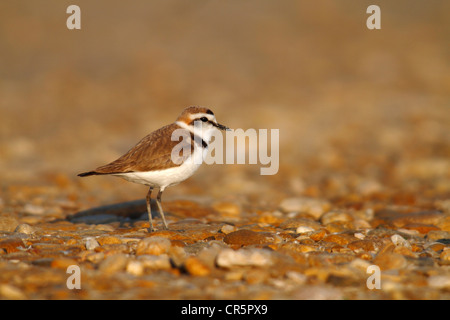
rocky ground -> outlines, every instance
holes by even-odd
[[[450,66],[448,59],[447,3],[435,3],[424,8],[421,2],[379,2],[383,12],[382,31],[367,31],[365,7],[343,2],[342,7],[331,1],[321,8],[305,3],[249,2],[248,6],[232,2],[199,6],[192,2],[169,1],[155,5],[139,0],[133,6],[80,2],[83,16],[82,30],[75,34],[64,26],[66,4],[46,5],[18,1],[0,3],[1,89],[0,111],[0,299],[450,299]],[[154,205],[157,232],[149,233],[144,198],[148,188],[110,177],[79,178],[75,175],[114,160],[150,131],[172,122],[184,107],[195,103],[213,108],[219,122],[232,128],[279,128],[280,140],[271,150],[279,150],[279,169],[277,175],[260,176],[260,165],[204,165],[191,179],[166,190],[162,200],[170,230],[164,230]],[[381,288],[374,288],[376,272],[379,267]],[[73,277],[79,270],[79,290]]]

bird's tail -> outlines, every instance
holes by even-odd
[[[77,176],[82,177],[90,176],[93,175],[97,175],[102,174],[95,171],[88,171],[90,172],[86,172],[78,174]]]

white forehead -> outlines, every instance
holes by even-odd
[[[199,113],[190,114],[189,116],[190,120],[198,119],[202,117],[206,117],[209,120],[215,120],[215,116],[210,114],[204,113],[199,112]]]

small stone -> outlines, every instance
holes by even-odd
[[[9,232],[13,232],[19,224],[19,222],[16,218],[9,216],[0,216],[0,231]]]
[[[57,259],[53,259],[50,264],[50,267],[59,269],[63,269],[66,270],[69,266],[73,265],[77,265],[77,261],[73,259],[67,258],[55,258]]]
[[[361,233],[355,233],[354,236],[356,238],[362,240],[365,238],[365,235]]]
[[[295,198],[288,198],[283,200],[280,204],[281,210],[287,213],[292,212],[300,212],[310,214],[313,218],[317,219],[325,212],[331,208],[330,203],[324,200],[306,197],[297,197]]]
[[[20,233],[27,234],[29,235],[32,234],[36,232],[36,229],[33,227],[27,224],[20,224],[15,228],[14,232],[16,233]]]
[[[163,254],[159,255],[143,255],[139,257],[139,260],[142,264],[144,268],[146,268],[154,270],[166,270],[171,268],[170,257],[166,254]]]
[[[442,239],[450,239],[450,232],[444,231],[434,231],[434,230],[427,233],[426,239],[430,241],[434,241]]]
[[[249,284],[254,285],[264,283],[268,279],[270,278],[270,274],[268,270],[260,269],[251,269],[244,273],[243,276],[244,280]]]
[[[173,245],[173,243],[172,242],[172,247],[170,248],[168,253],[171,260],[173,264],[177,267],[181,267],[184,262],[186,258],[186,252],[183,247]]]
[[[109,232],[113,232],[115,229],[112,225],[106,224],[97,224],[94,228],[95,230],[99,230]]]
[[[115,254],[110,256],[109,256],[99,264],[99,271],[104,272],[102,273],[110,274],[118,272],[125,270],[126,267],[128,263],[128,257],[124,254]]]
[[[169,239],[155,236],[153,237],[146,238],[138,242],[136,250],[136,255],[160,255],[166,253],[168,253],[171,246],[171,243]]]
[[[450,276],[448,275],[436,275],[428,278],[428,285],[431,287],[441,289],[450,289]]]
[[[427,249],[431,250],[435,252],[437,252],[443,250],[445,247],[445,245],[441,243],[435,242],[427,245]]]
[[[382,210],[375,213],[375,218],[385,222],[385,223],[389,223],[399,228],[409,224],[416,224],[414,223],[433,225],[438,225],[441,220],[443,219],[444,215],[441,211],[421,211],[417,212],[403,213],[391,210]]]
[[[386,252],[382,254],[378,254],[373,261],[373,264],[379,266],[382,271],[387,270],[397,269],[401,269],[405,267],[407,264],[406,258],[403,255],[395,253]]]
[[[24,206],[23,213],[33,215],[43,215],[45,212],[45,208],[44,208],[41,206],[39,206],[31,204],[27,204]]]
[[[405,229],[411,230],[415,230],[422,234],[426,234],[431,231],[441,230],[439,228],[433,225],[430,225],[418,223],[412,223],[404,226],[402,227]]]
[[[335,244],[341,245],[345,245],[349,244],[349,243],[357,240],[357,238],[347,234],[333,234],[326,236],[323,240],[323,241],[337,243]]]
[[[126,272],[136,276],[140,276],[144,274],[144,266],[141,261],[135,260],[131,260],[133,261],[129,261],[126,267]]]
[[[292,218],[294,219],[289,219],[285,221],[279,225],[279,228],[284,229],[296,229],[300,227],[304,227],[310,229],[310,231],[314,231],[319,229],[322,225],[316,221],[312,219],[306,218]]]
[[[215,203],[213,206],[213,208],[221,214],[225,216],[239,216],[240,214],[240,210],[239,206],[233,203],[227,202],[218,202],[220,203]]]
[[[226,224],[220,229],[222,233],[227,234],[231,233],[232,232],[236,231],[236,227],[228,224]]]
[[[363,251],[368,252],[375,251],[376,246],[375,245],[373,241],[367,240],[357,240],[348,244],[348,248],[356,252]]]
[[[450,232],[450,210],[447,211],[447,216],[440,220],[436,225],[439,228],[444,231]],[[448,200],[449,201],[450,203],[450,200]]]
[[[401,246],[409,248],[411,248],[411,244],[405,239],[401,236],[397,234],[393,235],[392,234],[391,239],[392,243],[396,246]]]
[[[104,260],[105,256],[105,253],[103,252],[93,252],[85,251],[86,255],[81,255],[81,258],[86,260],[96,264],[99,263]]]
[[[402,246],[398,246],[394,248],[393,253],[401,254],[401,255],[410,257],[415,258],[417,257],[417,254],[413,253],[410,247]]]
[[[11,253],[16,252],[21,250],[18,248],[23,248],[24,244],[24,243],[21,239],[11,238],[12,239],[8,239],[1,241],[0,242],[0,254],[4,251],[7,253]]]
[[[121,244],[122,242],[123,241],[119,238],[114,236],[102,236],[104,237],[99,237],[96,239],[100,245],[115,244]]]
[[[217,256],[216,263],[219,267],[225,268],[242,267],[246,266],[261,267],[266,267],[271,266],[274,262],[271,255],[269,251],[261,249],[241,249],[237,250],[229,249],[222,249]]]
[[[340,222],[348,222],[353,220],[353,218],[349,213],[342,211],[331,211],[324,213],[320,218],[321,223],[325,225],[326,224]]]
[[[450,262],[450,248],[447,248],[443,249],[443,250],[440,255],[440,259],[443,261]]]
[[[296,233],[300,234],[305,233],[306,233],[314,231],[314,229],[310,227],[306,226],[299,226],[298,228],[297,226]]]
[[[190,274],[196,276],[204,276],[208,275],[212,272],[211,271],[208,266],[201,261],[195,257],[191,256],[192,257],[187,258],[184,264],[186,271]]]
[[[87,250],[93,250],[98,247],[100,246],[100,245],[96,239],[92,237],[87,237],[85,240],[85,246]]]
[[[285,275],[288,280],[298,285],[303,285],[307,280],[307,276],[299,272],[293,271],[287,271]]]
[[[310,234],[309,236],[312,240],[316,241],[320,241],[325,237],[327,233],[325,229],[321,229],[321,230],[316,231]]]
[[[243,246],[255,244],[261,244],[270,243],[275,241],[275,235],[270,233],[260,232],[251,231],[253,230],[242,229],[228,234],[224,237],[223,241],[228,244],[233,245],[239,245]]]
[[[24,294],[22,290],[12,285],[8,284],[0,284],[0,298],[8,300],[23,300],[27,299],[26,295]]]

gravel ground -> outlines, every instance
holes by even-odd
[[[83,29],[69,32],[65,25],[67,3],[57,1],[41,4],[27,1],[1,2],[0,15],[0,299],[450,299],[450,65],[448,57],[448,3],[435,1],[425,5],[418,1],[379,2],[382,12],[382,29],[370,31],[365,26],[367,3],[333,2],[320,6],[304,1],[283,4],[269,1],[225,2],[166,1],[156,4],[135,0],[132,5],[79,0]],[[149,234],[144,198],[148,188],[111,177],[80,178],[75,175],[114,160],[150,132],[169,123],[188,105],[206,105],[214,111],[219,122],[232,128],[279,129],[279,142],[270,149],[279,151],[279,169],[276,175],[260,175],[261,164],[203,165],[192,178],[165,191],[163,205],[170,230],[164,230],[154,205],[155,232]]]

